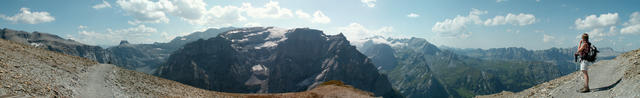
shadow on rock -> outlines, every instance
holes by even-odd
[[[614,83],[610,85],[603,87],[596,88],[594,89],[590,89],[593,91],[603,91],[608,90],[614,87],[621,82],[622,78],[619,79]]]

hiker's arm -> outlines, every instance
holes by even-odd
[[[579,40],[579,45],[577,47],[578,49],[575,53],[576,55],[581,52],[583,48],[582,47],[583,43],[582,45],[582,40]]]
[[[579,53],[583,51],[584,51],[584,50],[587,46],[587,44],[582,44],[579,46],[578,53]]]

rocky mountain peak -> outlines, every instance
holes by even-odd
[[[386,77],[378,72],[373,64],[342,36],[332,35],[325,35],[322,31],[308,28],[285,29],[273,27],[250,27],[231,30],[223,33],[216,37],[205,40],[199,40],[192,43],[186,44],[184,48],[177,51],[171,55],[158,74],[163,77],[200,88],[226,92],[261,93],[296,92],[310,89],[325,81],[334,80],[340,80],[357,88],[372,92],[377,96],[394,97],[401,96],[393,90]]]
[[[126,40],[121,40],[119,45],[126,45],[131,44]]]

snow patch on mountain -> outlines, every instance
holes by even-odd
[[[290,31],[288,29],[280,28],[274,28],[276,27],[268,29],[265,31],[264,32],[268,32],[269,34],[264,40],[266,41],[260,45],[256,47],[254,47],[254,49],[258,49],[274,47],[278,45],[278,43],[283,41],[287,40],[287,37],[284,35]],[[259,32],[261,34],[263,34],[263,32]]]
[[[278,45],[277,42],[273,41],[266,41],[268,42],[262,43],[263,44],[254,48],[256,49],[262,49],[263,48],[274,47]]]
[[[254,72],[267,70],[266,69],[266,67],[262,66],[264,65],[259,64],[258,65],[254,65],[252,68],[253,73]]]
[[[267,30],[269,33],[270,31],[269,35],[266,40],[277,38],[286,39],[285,34],[289,31],[288,29],[280,28],[272,28]]]
[[[41,43],[30,43],[30,45],[37,47],[42,46],[44,45]]]

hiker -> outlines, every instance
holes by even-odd
[[[589,38],[588,34],[584,33],[581,38],[582,38],[579,43],[577,53],[576,51],[575,56],[579,56],[579,59],[580,69],[584,76],[585,82],[584,87],[578,91],[583,93],[585,92],[589,92],[590,91],[589,86],[589,78],[587,70],[587,66],[588,66],[595,61],[597,52],[598,52],[597,48],[591,44],[588,39],[590,39]]]

